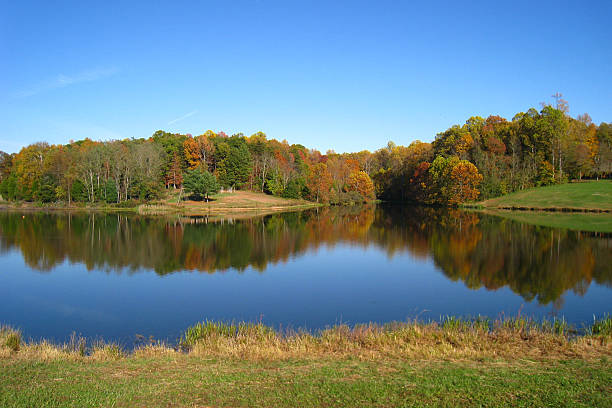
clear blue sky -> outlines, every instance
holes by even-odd
[[[588,112],[596,123],[612,120],[612,1],[590,2],[498,2],[320,1],[115,1],[0,1],[0,150],[16,152],[24,145],[38,141],[62,143],[87,137],[94,139],[148,137],[157,129],[197,135],[208,129],[249,134],[262,129],[270,137],[320,149],[341,151],[375,150],[391,140],[403,145],[417,139],[428,141],[450,126],[463,123],[469,116],[497,114],[511,119],[515,113],[536,106],[559,90],[569,101],[571,115]]]

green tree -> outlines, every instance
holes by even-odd
[[[245,138],[241,134],[237,134],[220,142],[216,148],[217,168],[217,173],[219,181],[223,186],[232,188],[237,187],[241,187],[248,181],[251,170],[251,156]]]
[[[185,191],[198,199],[206,198],[207,201],[210,193],[215,193],[219,191],[220,187],[215,176],[209,172],[204,170],[200,166],[198,168],[186,171],[183,184]]]

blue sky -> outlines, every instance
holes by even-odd
[[[612,121],[612,2],[504,2],[312,1],[210,1],[37,2],[0,0],[0,150],[14,152],[35,141],[62,143],[87,137],[97,140],[150,136],[157,129],[198,135],[208,129],[249,134],[262,129],[270,137],[320,149],[342,151],[375,150],[391,140],[402,145],[417,139],[431,142],[437,133],[474,115],[498,114],[509,119],[516,113],[537,106],[558,90],[568,99],[572,116],[588,112],[596,123]]]

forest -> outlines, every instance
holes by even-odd
[[[104,141],[80,140],[64,145],[50,145],[44,142],[35,143],[14,154],[0,153],[0,194],[4,200],[52,203],[112,203],[125,206],[164,198],[169,190],[180,190],[184,197],[202,199],[219,190],[247,189],[287,198],[300,198],[323,203],[340,204],[371,201],[375,199],[447,206],[494,197],[527,188],[590,178],[609,178],[612,173],[612,124],[602,122],[598,127],[587,114],[570,117],[567,103],[557,93],[555,105],[544,105],[540,111],[533,108],[517,114],[510,120],[497,116],[471,117],[462,125],[456,125],[438,134],[432,143],[416,141],[405,147],[391,142],[375,152],[363,151],[352,153],[321,152],[301,145],[270,139],[261,131],[247,137],[240,133],[232,135],[209,130],[198,136],[157,131],[149,138]]]

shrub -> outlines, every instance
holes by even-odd
[[[342,192],[334,194],[330,197],[330,203],[334,205],[351,205],[360,204],[366,201],[357,191],[352,191],[348,192]]]

